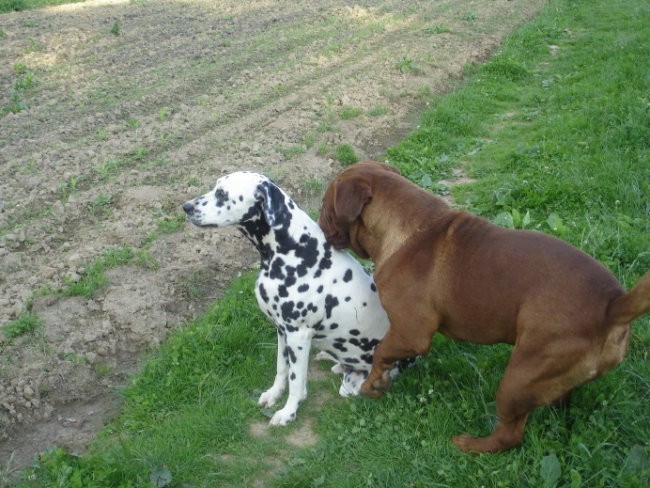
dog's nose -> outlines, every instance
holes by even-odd
[[[195,207],[194,208],[194,204],[188,201],[189,202],[185,202],[182,207],[184,211],[188,214],[191,214],[193,211]]]

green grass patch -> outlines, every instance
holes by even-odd
[[[405,74],[420,74],[421,70],[412,59],[405,57],[396,62],[395,67],[400,73]]]
[[[186,214],[177,212],[164,216],[157,221],[157,225],[159,232],[164,234],[168,233],[172,233],[178,231],[184,225],[187,220]]]
[[[424,186],[450,174],[451,168],[461,165],[479,182],[455,189],[456,200],[472,211],[509,226],[534,228],[556,234],[599,259],[625,280],[628,274],[632,281],[650,267],[650,253],[647,246],[650,229],[650,211],[647,203],[650,192],[650,112],[647,95],[650,87],[647,71],[641,68],[649,62],[650,31],[641,27],[649,14],[646,4],[626,0],[612,10],[599,2],[554,3],[559,10],[547,13],[512,35],[500,51],[484,65],[470,67],[468,81],[452,95],[431,100],[435,109],[425,114],[418,131],[388,152],[389,158],[405,175]]]
[[[2,327],[2,332],[9,340],[25,334],[33,333],[36,329],[42,325],[42,322],[39,317],[31,313],[25,312],[19,315],[17,319],[5,323]]]
[[[121,27],[119,22],[120,21],[116,19],[113,23],[110,29],[110,33],[115,36],[119,36],[121,32]]]
[[[250,427],[269,420],[254,402],[261,391],[271,385],[275,371],[275,333],[254,302],[252,273],[235,280],[223,298],[194,323],[182,325],[152,356],[124,390],[125,406],[118,420],[106,427],[84,456],[74,456],[58,448],[42,455],[34,468],[25,473],[19,487],[159,487],[163,486],[376,487],[644,487],[650,485],[650,361],[650,320],[646,317],[635,322],[626,360],[616,369],[575,391],[570,412],[543,407],[531,413],[523,446],[497,455],[465,455],[454,449],[449,437],[462,432],[486,436],[496,424],[494,395],[510,353],[509,345],[477,346],[434,336],[432,353],[397,378],[391,390],[382,400],[338,398],[339,377],[328,373],[325,380],[310,379],[309,394],[291,427],[270,429],[266,435],[254,436]],[[454,93],[430,100],[434,109],[424,115],[417,131],[388,152],[388,158],[409,178],[431,189],[455,168],[462,167],[477,181],[453,190],[458,203],[507,227],[528,228],[555,234],[604,261],[629,287],[648,267],[650,167],[648,163],[650,66],[650,6],[645,0],[552,0],[535,19],[515,32],[485,65],[468,67],[466,81]],[[311,425],[317,437],[314,445],[300,447],[287,442],[288,435]]]
[[[18,62],[13,65],[13,71],[17,78],[10,93],[9,102],[1,107],[0,108],[0,117],[1,117],[9,113],[17,113],[28,108],[28,104],[23,100],[24,96],[34,88],[36,84],[36,74],[29,66],[22,62]]]
[[[376,117],[388,114],[390,110],[386,107],[379,105],[368,110],[367,115],[371,117]]]
[[[344,107],[340,110],[339,115],[339,117],[343,120],[349,120],[355,118],[359,116],[363,113],[362,109],[358,107]]]
[[[340,144],[335,147],[333,157],[344,165],[349,165],[357,162],[359,159],[355,152],[353,147],[348,144]]]
[[[121,265],[134,264],[149,268],[155,268],[157,264],[154,258],[145,250],[135,251],[128,247],[120,247],[110,249],[101,254],[97,259],[84,269],[77,281],[68,281],[60,292],[64,296],[82,296],[88,298],[93,298],[98,291],[102,289],[109,283],[104,271]]]
[[[276,150],[286,159],[290,159],[306,152],[306,148],[303,144],[296,144],[286,147],[280,147]]]
[[[451,33],[452,31],[450,28],[442,24],[435,24],[435,25],[423,28],[423,32],[429,35],[435,35],[447,33]]]
[[[72,3],[81,2],[85,0],[0,0],[0,13],[25,10],[63,4],[66,3]]]
[[[152,151],[146,147],[138,147],[129,151],[119,158],[110,160],[100,165],[96,171],[100,178],[101,179],[106,179],[113,175],[117,174],[125,169],[131,168],[143,163]],[[102,134],[97,134],[98,140]]]
[[[181,284],[180,287],[184,295],[188,300],[197,301],[204,299],[209,294],[214,292],[214,279],[212,271],[207,269],[202,268],[191,272]]]

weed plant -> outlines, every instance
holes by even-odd
[[[334,153],[334,159],[338,160],[341,164],[345,166],[350,165],[356,163],[359,159],[355,152],[353,147],[348,144],[340,144],[335,147]]]
[[[650,322],[647,317],[635,322],[626,361],[605,376],[575,390],[570,411],[539,408],[530,417],[523,446],[500,454],[466,455],[453,448],[449,437],[462,432],[486,436],[497,423],[493,398],[511,350],[507,345],[477,346],[434,336],[431,353],[397,378],[391,390],[380,401],[364,398],[342,399],[336,395],[340,379],[322,367],[326,380],[310,379],[309,394],[292,425],[254,435],[252,426],[266,425],[268,412],[254,404],[258,394],[272,383],[275,370],[275,335],[272,325],[259,313],[253,294],[253,274],[235,280],[225,295],[203,317],[183,326],[151,356],[123,392],[126,406],[118,419],[106,428],[82,457],[57,448],[41,455],[34,468],[25,473],[20,487],[204,487],[229,486],[310,487],[644,487],[650,485],[650,361]],[[476,181],[453,190],[457,203],[504,225],[556,234],[600,259],[629,286],[648,268],[650,169],[648,157],[650,123],[648,106],[650,51],[650,4],[644,0],[551,0],[535,19],[510,36],[496,55],[484,65],[469,67],[465,83],[450,95],[430,100],[434,109],[424,115],[418,130],[387,153],[389,160],[411,179],[430,188],[461,165]],[[315,445],[301,447],[288,442],[287,437],[310,426],[318,437]]]
[[[358,107],[343,107],[340,112],[339,115],[342,120],[349,120],[355,118],[359,116],[363,113],[362,109]]]
[[[22,100],[25,93],[33,89],[36,82],[36,78],[33,70],[32,70],[24,63],[20,62],[13,65],[13,70],[17,77],[9,97],[10,100],[8,104],[0,107],[0,118],[9,113],[17,113],[28,108],[28,105]]]
[[[4,324],[1,329],[5,336],[10,339],[29,333],[33,333],[36,329],[42,325],[42,322],[36,315],[26,312],[20,314],[17,318]]]

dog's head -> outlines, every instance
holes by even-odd
[[[386,172],[399,173],[396,169],[390,166],[375,162],[367,161],[350,166],[339,174],[328,187],[324,195],[318,222],[329,242],[338,249],[350,248],[359,256],[363,258],[369,257],[367,252],[360,243],[358,238],[363,210],[371,201],[373,194],[373,180],[376,174]]]
[[[235,172],[219,178],[214,188],[209,192],[186,202],[182,206],[190,221],[197,226],[208,227],[222,227],[234,224],[243,224],[250,221],[257,221],[263,218],[269,226],[276,226],[288,218],[285,197],[282,191],[269,179],[263,175],[250,172]]]

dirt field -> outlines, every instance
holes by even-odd
[[[464,64],[485,59],[506,34],[535,13],[544,0],[335,1],[209,0],[106,0],[0,16],[0,325],[14,320],[30,309],[43,323],[35,332],[9,339],[0,332],[0,470],[6,467],[13,452],[12,467],[29,464],[35,453],[57,443],[79,453],[96,432],[119,408],[118,387],[137,367],[140,356],[216,298],[237,272],[257,265],[257,257],[247,242],[233,231],[202,231],[183,222],[179,204],[211,187],[216,177],[241,168],[264,172],[276,180],[306,208],[316,209],[321,190],[341,165],[332,158],[337,144],[350,144],[360,158],[380,158],[384,150],[411,129],[430,94],[443,92],[461,77]],[[108,283],[91,298],[61,296],[55,292],[84,276],[84,270],[107,251],[121,246],[146,254],[147,258],[107,270]]]

